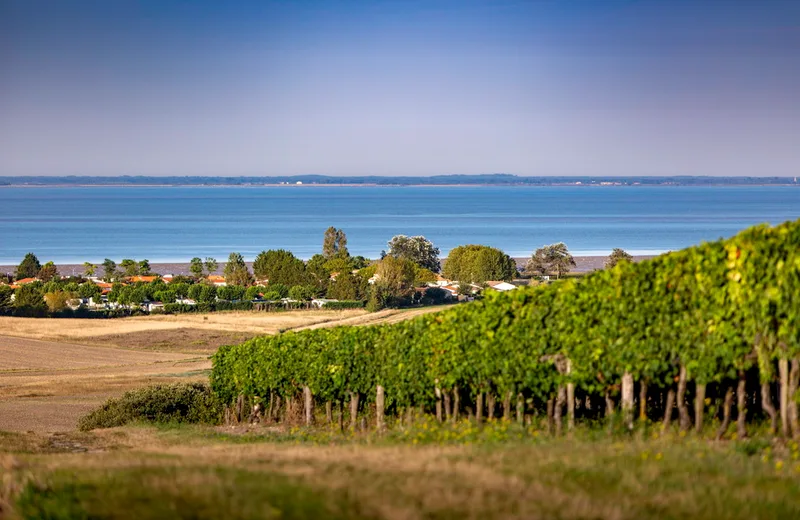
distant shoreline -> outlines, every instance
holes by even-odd
[[[662,186],[797,186],[797,177],[787,176],[646,176],[598,176],[584,175],[522,176],[510,174],[488,174],[466,175],[454,174],[448,175],[414,176],[339,175],[239,176],[191,176],[158,176],[140,175],[104,176],[59,175],[47,176],[0,176],[0,187],[18,188],[49,187],[179,187],[183,186],[202,187],[318,187],[322,186],[339,187],[478,187],[499,186],[510,187],[577,186]]]
[[[187,275],[191,274],[189,270],[189,261],[184,262],[173,262],[169,263],[161,262],[150,262],[152,272],[163,275],[167,274],[178,275]],[[576,266],[571,272],[578,273],[587,273],[597,269],[602,269],[608,256],[575,256]],[[74,270],[75,275],[82,275],[85,267],[81,264],[62,264],[56,263],[60,274],[63,276],[71,276]],[[0,265],[0,273],[8,273],[13,274],[18,265]],[[515,257],[514,259],[519,267],[523,269],[529,257]],[[634,261],[640,261],[652,258],[658,255],[633,255]],[[225,263],[220,261],[216,274],[222,274]],[[246,262],[247,266],[252,270],[252,262]],[[102,267],[98,265],[98,272],[102,274]]]
[[[404,183],[392,184],[362,183],[343,184],[333,183],[305,183],[301,185],[293,184],[150,184],[6,184],[0,184],[0,189],[6,188],[10,189],[73,188],[227,188],[262,188],[266,187],[283,188],[299,188],[343,187],[356,188],[363,187],[382,188],[413,187],[417,188],[502,187],[533,188],[554,187],[595,188],[607,188],[622,187],[629,188],[652,187],[670,188],[681,187],[800,187],[800,184],[788,182],[784,184],[774,183],[728,183],[710,184],[674,183],[652,184],[623,184],[619,183],[605,184],[548,183],[544,184],[523,183],[513,184],[487,183],[423,184],[408,184]]]

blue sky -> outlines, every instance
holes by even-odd
[[[687,0],[379,1],[322,2],[86,1],[3,0],[0,13],[0,175],[283,175],[306,174],[357,175],[410,175],[496,173],[530,175],[798,175],[800,161],[800,1]]]

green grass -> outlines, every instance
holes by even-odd
[[[16,454],[0,489],[0,507],[4,498],[18,518],[95,518],[99,519],[168,518],[421,518],[444,519],[558,518],[565,519],[765,519],[800,518],[800,448],[795,441],[774,440],[753,427],[754,439],[717,442],[702,436],[660,432],[656,425],[643,426],[631,434],[608,434],[605,429],[580,427],[570,436],[556,438],[542,431],[496,420],[480,428],[467,422],[443,426],[428,418],[417,418],[411,428],[395,427],[386,434],[340,432],[322,425],[315,428],[218,428],[188,424],[133,425],[83,434],[80,442],[93,447],[113,446],[97,453],[50,453],[36,450],[37,443],[25,436],[12,437],[25,454]],[[4,463],[0,453],[0,474]]]
[[[19,518],[33,520],[48,519],[53,520],[112,519],[121,520],[225,518],[233,520],[330,518],[369,518],[359,513],[357,504],[349,503],[346,497],[313,489],[285,476],[223,467],[183,466],[179,467],[151,467],[72,471],[62,470],[49,475],[43,482],[29,483],[16,500],[15,511]]]

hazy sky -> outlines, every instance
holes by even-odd
[[[315,174],[353,175],[513,173],[524,175],[800,175],[800,0],[546,1],[294,1],[273,2],[1,0],[0,5],[0,175],[168,175],[266,175]]]

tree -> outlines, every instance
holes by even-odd
[[[464,283],[483,283],[489,280],[511,280],[515,277],[517,272],[514,260],[500,250],[492,247],[480,245],[466,245],[457,247],[450,251],[443,267],[443,276]]]
[[[414,262],[404,258],[396,258],[392,256],[387,256],[377,263],[376,274],[378,278],[376,284],[386,289],[392,297],[404,296],[413,287],[416,271]]]
[[[349,273],[341,273],[336,278],[328,287],[327,295],[329,298],[341,300],[355,300],[362,299],[365,292],[364,288],[365,284],[365,280],[360,276]]]
[[[301,301],[305,301],[313,299],[315,296],[315,291],[313,287],[305,286],[301,285],[297,285],[290,288],[288,294],[290,299]]]
[[[52,292],[47,292],[44,296],[44,300],[50,312],[57,312],[66,308],[67,302],[75,297],[74,295],[66,291],[54,291]]]
[[[204,264],[205,265],[206,273],[210,275],[217,271],[218,267],[218,263],[216,259],[211,257],[206,257]]]
[[[102,293],[102,291],[100,287],[94,283],[90,282],[87,282],[80,285],[77,292],[80,297],[88,299],[91,298],[98,301]]]
[[[397,235],[388,242],[389,250],[388,255],[398,258],[405,258],[411,260],[419,266],[434,272],[439,272],[440,268],[439,254],[440,250],[436,247],[427,239],[423,236],[416,236],[410,237],[403,235]]]
[[[569,272],[571,268],[576,266],[576,263],[573,257],[569,252],[567,246],[562,242],[550,246],[550,254],[551,266],[556,273],[558,278]]]
[[[246,289],[245,296],[245,300],[251,300],[258,299],[266,290],[266,288],[262,286],[252,286]]]
[[[138,274],[141,275],[150,275],[152,274],[151,269],[151,267],[148,260],[144,258],[144,260],[138,262]]]
[[[414,285],[424,285],[431,282],[436,282],[437,278],[435,273],[427,269],[419,267],[418,265],[415,265],[415,276]]]
[[[83,267],[84,265],[84,276],[89,277],[93,277],[98,266],[89,262],[84,262]]]
[[[45,264],[38,272],[37,277],[44,282],[48,282],[52,280],[57,279],[59,275],[57,268],[54,263],[51,261]]]
[[[331,259],[335,257],[348,257],[349,255],[347,248],[347,239],[343,230],[331,226],[325,231],[323,243],[323,256],[327,259]]]
[[[131,259],[123,259],[120,264],[120,266],[126,276],[130,277],[135,276],[139,274],[139,264],[135,260]]]
[[[22,261],[17,268],[16,273],[16,279],[18,280],[26,278],[35,278],[42,267],[37,257],[32,253],[27,253]]]
[[[217,290],[217,296],[220,300],[233,301],[237,301],[243,299],[246,291],[246,287],[235,285],[228,285],[223,287],[219,287]]]
[[[114,281],[118,278],[117,269],[117,265],[113,260],[106,258],[102,264],[104,272],[104,276],[103,278],[106,282],[110,282]]]
[[[171,290],[163,290],[155,292],[154,297],[156,301],[160,301],[165,304],[170,303],[175,303],[177,297],[175,291]]]
[[[14,290],[10,287],[6,285],[0,285],[0,314],[8,313],[13,306],[13,303],[10,297],[14,294]]]
[[[44,307],[44,303],[42,291],[41,292],[42,285],[38,283],[29,283],[19,287],[15,292],[14,306],[18,308],[29,308],[36,309]]]
[[[548,273],[555,273],[558,278],[569,272],[571,268],[576,266],[573,256],[569,252],[567,246],[562,242],[545,246],[538,249],[534,252],[526,265],[526,271],[532,274],[538,274],[543,277]]]
[[[195,278],[199,279],[203,276],[204,266],[203,261],[199,257],[195,257],[190,260],[190,264],[189,269],[191,273],[195,276]]]
[[[240,253],[232,252],[229,256],[228,260],[225,266],[224,273],[226,283],[232,285],[250,286],[253,282],[253,277],[247,267],[241,254]]]
[[[629,262],[633,261],[633,257],[627,252],[620,248],[614,248],[612,252],[608,257],[605,263],[605,268],[611,268],[621,261],[625,261]]]
[[[290,286],[307,284],[309,280],[304,262],[296,257],[290,252],[282,249],[276,250],[262,251],[256,258],[253,264],[253,271],[258,280],[269,280],[270,285],[278,283]]]

